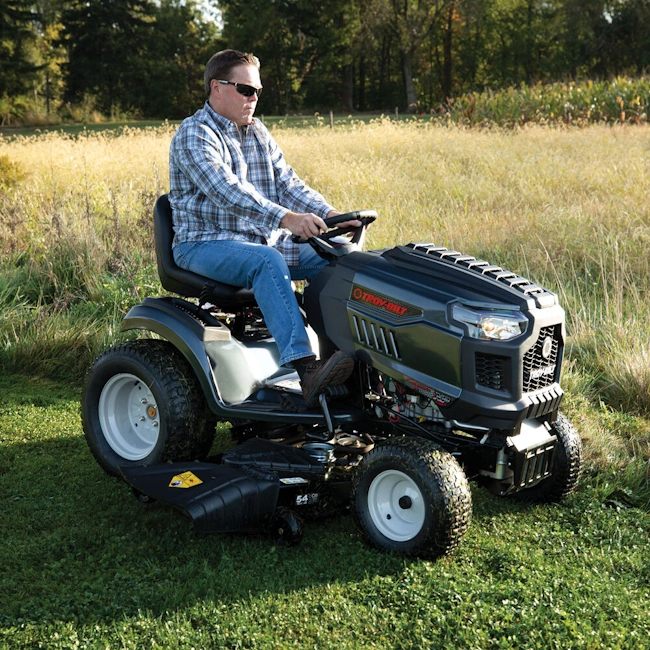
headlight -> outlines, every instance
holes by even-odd
[[[467,325],[469,335],[473,338],[495,340],[509,340],[522,334],[527,330],[528,320],[521,312],[517,311],[482,308],[475,308],[455,303],[452,308],[452,316],[455,320]]]

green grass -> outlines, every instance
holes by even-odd
[[[0,136],[9,139],[19,136],[36,136],[49,133],[76,136],[88,133],[100,133],[108,131],[115,131],[119,132],[125,129],[144,129],[161,127],[166,124],[178,124],[180,120],[175,121],[161,120],[126,120],[124,121],[112,121],[33,126],[28,125],[22,126],[0,127]]]
[[[278,116],[267,116],[260,114],[259,117],[269,129],[302,129],[325,128],[348,128],[357,124],[366,123],[388,119],[407,123],[423,120],[422,116],[398,112],[397,116],[392,112],[381,113],[377,112],[371,113],[338,114],[333,115],[331,123],[329,113],[322,114],[318,112],[312,113]],[[22,136],[39,136],[45,134],[57,134],[76,137],[94,133],[120,133],[125,130],[135,129],[139,130],[154,129],[170,125],[174,126],[179,124],[181,120],[132,120],[126,121],[50,125],[0,127],[0,136],[8,141],[14,138]]]
[[[183,516],[159,506],[145,507],[134,500],[126,487],[102,473],[85,446],[79,420],[79,382],[93,357],[123,336],[118,327],[125,310],[148,295],[160,295],[153,254],[151,210],[156,197],[169,187],[165,168],[173,125],[75,134],[49,133],[0,139],[0,489],[3,541],[0,558],[0,647],[178,648],[245,647],[282,648],[647,648],[650,571],[647,550],[650,502],[650,376],[648,358],[650,269],[648,259],[650,126],[572,128],[472,129],[380,120],[352,121],[332,131],[325,125],[277,123],[273,132],[298,172],[342,209],[376,208],[381,216],[368,233],[369,249],[413,241],[431,241],[498,263],[557,292],[567,313],[568,339],[563,378],[564,410],[584,439],[587,473],[578,493],[559,507],[524,506],[474,489],[474,522],[457,553],[436,563],[410,561],[369,550],[348,516],[310,524],[300,548],[278,549],[263,537],[197,536]]]
[[[138,503],[124,484],[105,475],[92,459],[80,431],[78,391],[56,383],[5,375],[0,380],[0,486],[3,540],[0,555],[0,648],[209,648],[541,648],[649,648],[650,562],[647,551],[650,516],[609,496],[619,487],[615,476],[587,476],[578,493],[560,506],[532,506],[504,500],[474,488],[474,521],[458,552],[437,562],[413,561],[369,549],[349,515],[308,523],[302,544],[290,550],[272,545],[265,536],[198,536],[185,516],[163,506]]]

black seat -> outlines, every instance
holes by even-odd
[[[172,247],[173,235],[172,210],[167,193],[158,198],[154,208],[154,225],[155,245],[158,273],[162,286],[169,291],[187,297],[199,298],[201,304],[208,302],[222,309],[231,309],[236,310],[248,305],[255,304],[255,299],[252,291],[226,284],[220,283],[179,267],[173,258]]]

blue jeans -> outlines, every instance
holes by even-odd
[[[311,279],[327,264],[309,244],[300,245],[298,266],[288,267],[282,254],[274,248],[266,245],[230,240],[215,240],[203,242],[185,242],[173,248],[174,260],[180,267],[217,281],[253,290],[269,331],[274,338],[280,351],[280,364],[285,365],[295,360],[313,355],[301,313],[291,287],[291,280]]]

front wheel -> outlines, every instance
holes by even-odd
[[[383,550],[424,557],[437,557],[447,554],[457,547],[470,525],[472,512],[471,495],[465,474],[453,456],[431,441],[412,438],[395,438],[379,445],[365,457],[358,469],[353,485],[352,502],[357,523],[373,545]]]
[[[215,433],[216,420],[207,405],[199,384],[189,364],[179,351],[168,341],[144,339],[126,343],[109,349],[98,358],[89,371],[82,397],[82,422],[86,439],[93,456],[105,471],[114,476],[120,476],[120,467],[131,465],[150,465],[162,462],[201,459],[209,452]]]
[[[513,494],[517,499],[549,503],[560,502],[574,492],[578,484],[582,467],[582,444],[580,436],[565,415],[559,414],[557,420],[551,424],[551,431],[557,438],[555,462],[551,476],[532,487]]]

